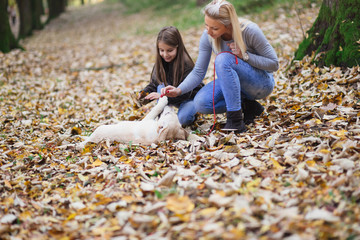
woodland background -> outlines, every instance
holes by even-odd
[[[155,42],[157,33],[163,26],[174,25],[179,28],[191,56],[196,60],[199,40],[204,27],[200,10],[195,1],[184,2],[144,1],[139,7],[128,1],[108,1],[95,4],[69,5],[61,15],[19,42],[25,50],[16,49],[6,54],[0,53],[0,239],[299,239],[359,239],[360,233],[360,120],[359,67],[316,66],[312,61],[314,56],[307,56],[301,60],[293,60],[294,53],[319,13],[320,2],[284,1],[270,1],[266,6],[260,1],[234,3],[242,16],[258,23],[277,53],[280,61],[280,69],[275,73],[276,85],[274,92],[260,103],[267,109],[246,132],[241,134],[224,134],[216,130],[210,133],[210,127],[214,122],[213,115],[201,115],[195,124],[187,129],[191,135],[187,141],[169,141],[148,146],[119,143],[88,144],[83,150],[77,150],[67,145],[79,142],[99,125],[125,120],[137,120],[145,116],[154,103],[143,106],[137,105],[132,96],[148,83],[155,58]],[[213,80],[213,70],[211,62],[204,82]],[[225,115],[216,115],[217,122],[225,122]]]

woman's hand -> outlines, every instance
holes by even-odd
[[[176,97],[180,95],[181,95],[181,89],[177,88],[173,86],[169,85],[170,86],[166,86],[166,87],[161,89],[161,95],[163,96],[172,97]]]
[[[160,98],[160,94],[156,92],[151,92],[153,93],[149,93],[145,98],[146,99],[152,100],[159,99]]]
[[[241,59],[243,59],[242,53],[240,49],[236,44],[237,43],[233,42],[228,44],[227,44],[231,50],[231,52],[237,56]]]

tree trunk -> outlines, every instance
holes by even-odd
[[[40,4],[41,10],[41,15],[45,15],[46,14],[43,0],[41,0],[41,6]]]
[[[67,2],[67,0],[47,0],[49,11],[48,22],[53,19],[57,17],[66,10]]]
[[[32,20],[32,29],[34,29],[39,30],[43,28],[43,25],[41,21],[41,17],[43,9],[43,4],[42,0],[31,0],[31,4]]]
[[[0,0],[0,23],[1,21],[0,28],[0,51],[4,53],[6,53],[15,48],[21,48],[17,41],[16,40],[11,30],[7,10],[7,4],[8,0]]]
[[[32,34],[32,21],[31,2],[28,0],[17,0],[18,7],[19,11],[20,19],[20,27],[18,39],[24,38]]]
[[[359,12],[360,0],[323,0],[318,16],[311,29],[306,33],[308,34],[307,38],[303,40],[295,54],[295,60],[300,60],[305,56],[315,54],[315,58],[312,60],[319,66],[328,66],[332,65],[344,67],[352,67],[360,64],[360,17]]]

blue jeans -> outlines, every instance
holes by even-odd
[[[223,113],[227,111],[237,111],[241,109],[241,99],[244,98],[251,100],[266,98],[273,91],[274,83],[273,75],[266,71],[255,68],[248,63],[237,57],[238,63],[236,65],[235,56],[229,53],[225,52],[218,55],[215,60],[215,70],[218,78],[215,81],[215,86],[214,99],[213,96],[213,89],[214,81],[210,82],[203,87],[197,94],[194,99],[196,112],[207,114],[213,113],[213,98],[214,100],[216,113]]]
[[[182,126],[187,126],[192,124],[195,120],[195,113],[196,115],[195,105],[193,99],[190,100],[187,100],[183,102],[179,105],[176,105],[174,106],[178,108],[178,112],[177,114],[179,121]],[[165,87],[163,86],[165,85],[161,84],[159,86],[158,84],[157,91],[160,95],[161,93],[161,89]]]

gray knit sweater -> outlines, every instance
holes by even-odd
[[[250,22],[244,30],[242,34],[245,43],[247,48],[247,52],[249,56],[248,63],[252,66],[256,68],[270,72],[277,71],[279,65],[277,56],[275,51],[266,38],[262,31],[256,23]],[[194,69],[190,73],[179,86],[183,94],[184,94],[190,91],[200,84],[203,80],[206,74],[212,53],[215,53],[208,35],[205,29],[200,39],[199,48],[199,53]],[[221,51],[231,51],[227,44],[233,42],[233,40],[227,41],[221,40]]]

